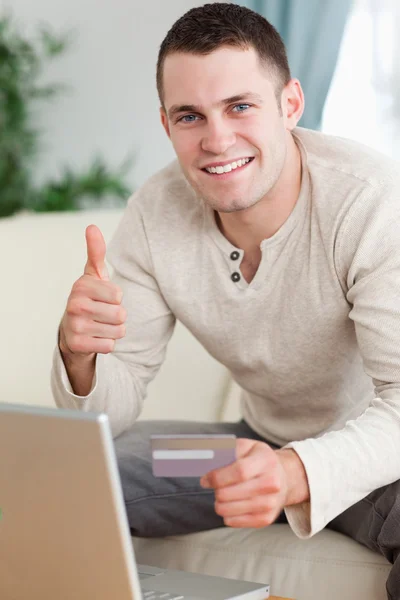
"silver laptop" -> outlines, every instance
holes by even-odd
[[[269,597],[269,585],[144,566],[136,564],[108,418],[106,414],[7,404],[0,404],[0,598],[6,600],[141,600],[226,600],[231,599],[260,600]]]

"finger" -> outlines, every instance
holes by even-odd
[[[126,329],[125,325],[120,325],[116,326],[104,324],[97,323],[93,323],[93,337],[98,338],[102,338],[115,340],[124,338],[126,334]]]
[[[280,491],[281,487],[276,473],[263,473],[263,474],[248,481],[229,486],[218,488],[215,492],[216,501],[223,503],[251,498],[257,495],[270,494],[275,494]]]
[[[98,323],[94,321],[81,319],[78,319],[71,323],[71,330],[72,334],[97,338],[102,338],[115,340],[125,338],[126,330],[125,325],[113,325]]]
[[[86,228],[85,233],[87,248],[87,260],[84,273],[101,279],[108,280],[109,278],[105,263],[106,249],[104,238],[99,228],[95,225],[90,225]]]
[[[95,322],[99,323],[103,323],[113,325],[121,325],[126,322],[127,314],[126,310],[123,306],[93,301],[90,301],[90,308],[88,309],[88,313]]]
[[[113,351],[116,342],[112,339],[98,338],[88,336],[76,335],[68,336],[67,343],[68,347],[73,353],[84,354],[96,353],[107,354]]]
[[[261,474],[261,470],[263,466],[262,462],[257,457],[254,459],[247,457],[238,460],[226,467],[209,472],[201,481],[201,483],[204,487],[221,488],[228,486],[234,485],[238,483],[247,481]]]
[[[209,483],[209,487],[218,488],[233,485],[242,482],[247,481],[264,473],[267,467],[266,453],[261,449],[254,445],[248,454],[240,458],[230,465],[210,472],[201,481],[202,485]],[[268,448],[267,444],[263,444]]]
[[[262,528],[270,525],[277,519],[278,515],[261,513],[256,515],[250,514],[234,517],[229,517],[224,520],[225,525],[234,528]]]
[[[255,514],[266,513],[274,510],[273,499],[269,497],[256,496],[256,497],[250,499],[234,502],[215,503],[215,509],[216,513],[225,518],[240,516],[247,514]]]
[[[238,438],[236,441],[236,455],[237,459],[241,458],[249,454],[256,446],[256,445],[260,443],[258,441],[246,438]]]
[[[217,482],[224,480],[233,482],[234,471],[233,467],[236,461],[230,465],[209,472],[201,478],[200,483],[203,487],[214,487]],[[253,440],[245,438],[240,438],[236,440],[236,445],[235,449],[236,459],[243,457],[251,451],[256,442]],[[229,486],[229,483],[225,484]]]
[[[94,277],[85,277],[84,289],[80,289],[81,294],[88,295],[90,300],[102,303],[106,303],[116,305],[120,305],[122,300],[123,294],[121,288],[112,282],[95,279]]]

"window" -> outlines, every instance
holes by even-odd
[[[400,46],[394,34],[400,25],[400,2],[396,0],[356,0],[345,30],[336,69],[326,103],[322,123],[322,131],[356,140],[375,148],[396,159],[400,159]]]

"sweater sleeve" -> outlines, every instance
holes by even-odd
[[[173,332],[175,322],[175,318],[164,299],[154,276],[151,255],[142,217],[135,194],[130,200],[119,225],[107,249],[107,259],[112,268],[111,280],[121,287],[123,292],[122,304],[127,311],[126,336],[116,342],[114,351],[109,354],[98,354],[96,358],[96,369],[90,393],[83,398],[73,393],[59,349],[55,347],[51,377],[52,392],[56,403],[59,407],[79,409],[86,411],[105,412],[109,418],[112,432],[114,437],[130,427],[137,420],[142,408],[148,383],[154,378],[165,357],[167,344]]]
[[[349,318],[353,320],[365,372],[371,377],[375,388],[375,397],[364,412],[355,420],[348,421],[341,430],[328,432],[318,438],[292,442],[286,446],[294,449],[304,464],[310,488],[310,501],[284,509],[290,525],[299,538],[308,538],[322,529],[334,518],[378,488],[400,479],[400,333],[400,184],[392,181],[385,189],[367,191],[352,207],[337,234],[334,253],[336,271],[350,307]]]

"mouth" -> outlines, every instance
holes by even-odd
[[[246,170],[253,161],[255,157],[246,157],[230,163],[207,167],[200,169],[207,175],[214,178],[225,179],[235,176],[240,172]]]

